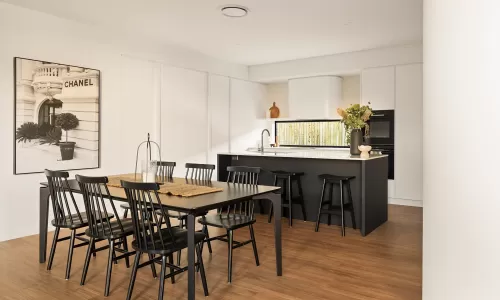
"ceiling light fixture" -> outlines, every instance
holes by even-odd
[[[226,5],[221,8],[221,11],[224,16],[229,17],[236,18],[243,17],[247,15],[249,10],[245,7],[236,5]]]

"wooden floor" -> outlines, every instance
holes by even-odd
[[[255,266],[251,245],[236,249],[234,255],[233,284],[227,284],[227,243],[213,242],[214,252],[211,257],[206,250],[204,256],[211,299],[373,299],[395,299],[402,300],[421,299],[422,223],[422,209],[400,206],[390,206],[388,222],[366,237],[362,238],[358,232],[348,228],[346,237],[342,238],[338,227],[322,225],[318,234],[313,231],[314,223],[296,221],[293,228],[288,228],[283,219],[283,277],[276,277],[272,226],[266,222],[264,216],[260,216],[255,227],[261,266]],[[79,285],[84,256],[85,247],[75,249],[71,277],[69,281],[64,280],[68,242],[61,242],[58,246],[52,271],[46,271],[46,264],[38,264],[38,235],[0,243],[0,299],[62,299],[66,300],[93,299],[125,299],[129,280],[130,269],[126,269],[124,261],[114,266],[110,297],[103,297],[106,255],[106,251],[101,252],[91,261],[86,286]],[[138,274],[133,299],[157,299],[158,280],[153,279],[149,268],[142,268]],[[177,283],[173,285],[167,280],[165,290],[165,299],[187,299],[187,278],[185,273],[177,277]],[[197,275],[197,299],[204,299],[200,279]],[[248,238],[248,229],[241,229],[235,235],[235,239]]]

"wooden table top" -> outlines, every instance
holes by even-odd
[[[256,186],[213,181],[208,182],[204,181],[200,181],[183,178],[173,178],[169,180],[176,182],[182,182],[197,185],[207,185],[223,189],[222,191],[213,193],[190,197],[186,197],[174,196],[166,194],[159,194],[160,202],[167,208],[182,212],[191,213],[202,212],[248,199],[254,196],[261,195],[266,193],[278,191],[281,187],[257,185]],[[115,200],[122,201],[126,201],[126,196],[123,188],[108,186],[111,197]],[[78,183],[74,179],[68,180],[71,191],[75,193],[81,193]],[[108,176],[108,178],[130,178],[130,181],[134,181],[134,174],[121,174]],[[48,186],[45,181],[41,186]]]

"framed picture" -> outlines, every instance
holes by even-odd
[[[75,170],[96,168],[100,167],[100,70],[88,68],[23,58],[14,57],[14,78],[15,82],[14,93],[15,100],[14,111],[14,174],[40,173],[46,169],[57,170]]]

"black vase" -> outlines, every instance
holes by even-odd
[[[353,129],[351,130],[350,143],[350,154],[353,155],[359,155],[362,153],[361,152],[358,148],[358,146],[362,145],[363,139],[362,133],[361,129]]]

